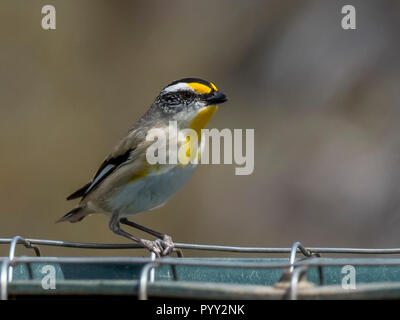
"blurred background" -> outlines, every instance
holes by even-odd
[[[108,219],[102,215],[95,215],[75,224],[54,222],[76,205],[64,198],[90,180],[104,158],[150,105],[162,87],[174,80],[184,77],[200,77],[214,82],[230,99],[213,118],[209,127],[222,128],[255,129],[255,170],[251,176],[235,176],[234,165],[201,165],[187,186],[164,207],[135,217],[133,221],[172,235],[176,242],[229,245],[287,247],[297,240],[307,246],[400,247],[400,62],[399,55],[400,1],[355,1],[255,1],[50,1],[6,0],[0,4],[0,102],[0,239],[17,235],[34,238],[89,242],[124,243],[129,242],[108,230]],[[148,255],[143,251],[81,251],[74,249],[43,248],[45,255]],[[46,31],[41,28],[41,7],[46,4],[53,4],[57,11],[57,30]],[[341,29],[341,7],[351,3],[357,11],[357,30]],[[8,246],[0,246],[1,255],[8,253]]]

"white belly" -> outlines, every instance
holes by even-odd
[[[184,167],[178,166],[166,172],[158,174],[152,174],[116,189],[107,201],[110,213],[118,212],[121,217],[127,216],[154,209],[163,205],[178,191],[183,187],[193,174],[196,166],[191,164]]]

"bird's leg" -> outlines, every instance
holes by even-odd
[[[121,229],[120,226],[120,220],[117,215],[113,215],[110,221],[109,226],[112,231],[117,234],[125,237],[129,239],[142,245],[150,251],[155,253],[157,257],[161,257],[161,256],[165,250],[161,243],[158,241],[152,241],[135,237],[127,232]]]
[[[140,225],[128,220],[127,218],[123,218],[119,220],[121,223],[135,228],[150,234],[162,240],[161,243],[164,249],[163,251],[163,255],[167,255],[171,253],[172,252],[174,248],[174,244],[171,237],[170,236],[150,229],[146,227]]]

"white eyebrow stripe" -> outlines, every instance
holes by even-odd
[[[175,92],[185,90],[189,90],[194,92],[193,88],[188,85],[187,83],[181,82],[167,87],[162,91],[167,92]]]

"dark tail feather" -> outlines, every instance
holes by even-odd
[[[61,218],[55,222],[57,223],[65,221],[68,221],[72,223],[78,222],[85,218],[86,214],[83,209],[82,207],[77,207],[69,212]]]
[[[91,182],[88,183],[67,197],[67,200],[70,200],[82,197],[84,196],[86,191],[89,187],[91,184]]]

